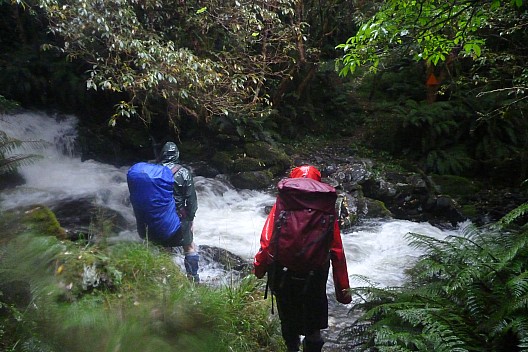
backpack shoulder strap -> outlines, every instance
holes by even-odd
[[[179,171],[183,166],[179,164],[176,164],[175,166],[171,168],[172,175],[173,175]]]

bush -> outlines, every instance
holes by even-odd
[[[30,227],[24,218],[21,224],[14,226],[12,216],[3,215],[0,220],[3,229],[9,230],[11,235],[0,247],[0,351],[177,351],[280,351],[278,320],[269,318],[269,305],[262,298],[261,281],[251,276],[225,287],[213,288],[192,284],[174,263],[170,253],[157,246],[131,242],[108,244],[104,241],[93,244],[80,240],[75,242],[59,239],[53,234],[43,234],[39,224],[50,224],[41,217],[47,214],[53,220],[52,213],[44,211]]]
[[[524,204],[494,226],[484,229],[470,228],[461,236],[455,236],[440,240],[418,234],[408,234],[412,246],[425,249],[425,254],[409,273],[410,281],[402,287],[380,288],[370,285],[352,290],[355,297],[354,310],[359,310],[363,314],[346,332],[349,343],[366,351],[471,351],[483,351],[506,352],[527,350],[528,342],[527,302],[528,296],[528,226],[524,218],[524,225],[513,228],[512,225],[528,211],[528,204]]]

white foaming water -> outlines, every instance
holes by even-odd
[[[47,205],[57,200],[81,198],[93,198],[96,203],[104,205],[123,214],[126,219],[133,220],[133,216],[124,202],[128,195],[128,189],[126,183],[126,169],[116,167],[91,160],[82,163],[75,146],[77,119],[73,116],[52,117],[44,113],[32,112],[0,116],[0,130],[6,132],[8,136],[24,141],[41,141],[46,143],[44,147],[36,149],[21,149],[14,151],[9,155],[20,154],[37,154],[44,157],[31,165],[23,166],[18,169],[26,182],[15,189],[3,192],[0,199],[2,208],[6,209],[33,204],[42,204]],[[25,146],[32,146],[29,142]]]
[[[373,283],[383,287],[403,285],[405,278],[404,271],[412,266],[416,259],[423,253],[419,250],[409,246],[406,236],[409,233],[416,233],[430,236],[437,239],[442,239],[450,235],[457,235],[459,230],[441,230],[427,223],[418,223],[402,220],[392,220],[363,225],[359,228],[343,235],[343,246],[347,252],[348,276],[365,276]],[[365,286],[365,282],[355,279],[350,282],[351,286]]]
[[[199,206],[195,221],[195,238],[197,243],[210,245],[226,249],[243,258],[249,259],[259,250],[260,233],[266,218],[264,209],[266,205],[272,205],[274,201],[274,196],[260,191],[244,190],[236,190],[228,183],[220,179],[212,179],[201,177],[195,177],[195,186],[197,190]]]
[[[126,180],[127,167],[120,168],[90,160],[82,162],[74,152],[75,128],[77,120],[72,116],[56,119],[42,113],[23,113],[21,114],[0,116],[0,128],[10,136],[23,140],[44,140],[50,142],[50,147],[38,152],[43,155],[43,159],[32,165],[19,168],[27,183],[1,194],[0,207],[6,209],[32,204],[48,204],[54,201],[79,197],[90,197],[98,204],[116,210],[124,216],[133,228],[135,221],[129,201]],[[259,248],[260,233],[266,217],[264,206],[273,204],[275,196],[265,192],[235,189],[227,182],[219,178],[212,179],[198,176],[195,180],[199,204],[194,226],[196,244],[223,248],[249,261]],[[349,275],[363,275],[382,286],[400,285],[404,279],[404,272],[421,253],[408,245],[404,237],[409,231],[441,238],[456,233],[439,229],[425,223],[393,220],[382,222],[374,222],[343,234],[343,242],[347,258]],[[201,267],[201,276],[212,278],[223,273],[216,268]],[[136,231],[126,231],[118,237],[125,239],[138,239]],[[363,282],[350,281],[352,286],[364,286]],[[332,282],[330,277],[328,288],[333,291]],[[175,259],[177,263],[181,265],[180,259]],[[28,151],[21,150],[17,153],[24,153]]]

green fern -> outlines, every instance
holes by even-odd
[[[7,153],[17,150],[18,148],[41,147],[48,144],[50,144],[43,141],[23,141],[10,137],[4,132],[0,130],[0,175],[13,172],[22,166],[31,164],[42,158],[42,156],[34,154],[21,154],[6,156]]]
[[[361,312],[361,317],[344,333],[362,350],[397,351],[526,351],[528,327],[528,231],[510,230],[504,233],[504,227],[492,226],[482,229],[470,227],[460,236],[452,236],[442,240],[419,234],[407,234],[411,246],[421,249],[425,253],[409,272],[409,280],[403,287],[381,288],[371,285],[352,289],[354,300],[353,310]],[[525,214],[526,206],[507,215],[502,224],[517,220]]]
[[[511,211],[500,220],[497,224],[500,228],[503,228],[511,224],[519,219],[522,219],[528,212],[528,203],[524,203]],[[526,224],[526,219],[525,222]]]
[[[430,150],[427,154],[425,160],[425,165],[427,170],[436,173],[443,175],[450,174],[455,175],[459,175],[473,166],[475,162],[468,154],[464,146],[459,145],[454,147],[450,147],[444,150]]]

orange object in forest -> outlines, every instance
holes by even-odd
[[[434,86],[439,84],[441,82],[439,82],[434,74],[435,73],[431,73],[428,78],[426,82],[426,85],[429,86]]]

